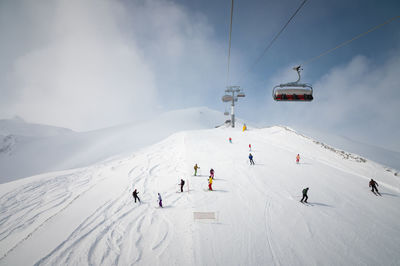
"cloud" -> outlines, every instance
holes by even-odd
[[[1,4],[3,12],[16,13],[16,17],[10,16],[0,22],[0,28],[7,29],[6,38],[12,35],[13,29],[21,32],[19,36],[1,47],[0,56],[12,53],[8,58],[9,65],[0,67],[7,71],[7,77],[0,77],[0,84],[7,101],[0,109],[0,116],[19,115],[28,121],[63,126],[79,130],[88,130],[143,118],[154,112],[161,106],[165,109],[172,109],[187,105],[200,105],[206,103],[209,94],[215,92],[215,88],[222,86],[224,79],[220,78],[225,72],[225,55],[223,47],[213,40],[214,33],[205,16],[199,13],[194,13],[173,2],[163,0],[133,1],[128,2],[104,0],[92,1],[75,1],[60,0],[52,2],[39,1],[32,4],[28,1],[18,4],[11,2]],[[12,48],[20,39],[23,43],[20,47]],[[26,29],[21,25],[28,25]]]
[[[322,130],[336,134],[340,134],[362,142],[375,144],[393,150],[400,151],[400,142],[397,138],[400,134],[400,121],[398,117],[400,109],[400,92],[397,85],[400,74],[400,56],[393,56],[382,64],[377,64],[366,57],[358,55],[347,63],[333,68],[313,84],[314,92],[314,101],[310,103],[272,103],[267,109],[271,114],[271,122],[281,124],[287,124],[299,128],[306,128]],[[282,81],[295,81],[293,72],[292,78],[288,78],[288,70],[278,74],[270,84],[283,83]],[[307,82],[307,75],[302,75],[302,82]]]

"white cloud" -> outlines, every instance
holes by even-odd
[[[218,86],[223,86],[226,60],[223,47],[211,40],[214,33],[203,14],[192,13],[173,2],[160,0],[121,2],[108,0],[86,1],[74,1],[61,0],[50,3],[38,1],[33,5],[28,1],[23,4],[3,4],[3,10],[16,11],[19,15],[14,20],[12,16],[1,22],[1,28],[14,27],[15,23],[27,23],[29,32],[36,32],[24,38],[25,43],[9,61],[12,63],[12,71],[8,68],[7,87],[2,95],[9,95],[9,102],[0,108],[0,116],[18,114],[28,121],[68,127],[79,130],[87,130],[142,118],[152,112],[161,104],[167,109],[191,105],[200,105],[206,103],[208,94],[219,90]],[[0,55],[8,53],[10,49],[0,49]],[[5,86],[6,81],[0,77],[0,85]],[[29,19],[24,20],[27,13]]]
[[[393,150],[400,151],[400,142],[398,138],[400,134],[400,121],[398,117],[400,110],[400,92],[398,88],[398,79],[400,75],[400,56],[394,56],[382,64],[377,65],[371,60],[363,56],[356,56],[346,64],[331,69],[328,73],[313,84],[314,92],[314,101],[310,103],[272,103],[267,109],[271,114],[273,123],[293,125],[298,128],[311,128],[345,136],[363,142],[381,146]],[[288,78],[287,72],[283,72],[272,80],[278,83],[284,81],[293,81],[296,79]],[[307,82],[306,74],[302,81]]]

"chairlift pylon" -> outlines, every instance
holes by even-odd
[[[302,101],[304,102],[313,100],[313,87],[309,84],[303,83],[299,83],[301,76],[300,77],[301,65],[293,68],[298,74],[298,81],[292,82],[277,85],[273,89],[273,99],[276,101]]]

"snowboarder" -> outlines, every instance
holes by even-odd
[[[253,160],[253,156],[250,152],[249,157],[250,163],[251,165],[255,165],[254,161]]]
[[[197,162],[194,167],[195,172],[194,175],[195,176],[197,176],[197,170],[201,168],[197,165]]]
[[[374,193],[378,193],[379,195],[379,192],[376,186],[379,186],[377,182],[375,180],[371,179],[369,183],[369,187],[373,188],[372,189],[371,191]]]
[[[302,202],[302,204],[304,199],[304,203],[308,203],[307,202],[308,198],[307,194],[309,189],[308,187],[302,190],[302,192],[303,196],[300,202]]]
[[[247,127],[245,123],[243,126],[243,133],[246,129],[247,131]]]
[[[158,197],[159,205],[162,209],[163,208],[162,201],[162,199],[160,193],[158,193]]]
[[[232,139],[233,138],[229,137],[229,141],[232,145]]]
[[[214,169],[211,168],[210,171],[210,175],[212,178],[213,180],[214,178]]]
[[[251,144],[249,144],[249,152],[251,152]]]
[[[210,175],[208,182],[209,180],[209,190],[213,191],[212,190],[212,186],[213,180],[211,176]]]
[[[141,202],[139,197],[138,196],[139,191],[138,193],[137,190],[138,189],[135,189],[132,194],[134,198],[136,204],[136,200],[140,201],[138,202],[140,203]]]
[[[181,192],[183,192],[183,187],[185,183],[185,182],[182,178],[180,184],[181,188]]]
[[[300,155],[298,154],[297,153],[296,160],[297,165],[298,164],[300,159]]]

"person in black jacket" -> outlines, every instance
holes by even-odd
[[[185,183],[185,182],[182,178],[180,184],[181,188],[181,192],[183,192],[183,187]]]
[[[307,193],[309,189],[308,187],[304,189],[303,190],[302,192],[303,196],[300,202],[303,202],[303,199],[306,204],[308,199]]]
[[[379,186],[377,182],[375,180],[371,179],[369,183],[369,187],[371,187],[371,190],[374,194],[376,190],[377,193],[379,193],[378,188],[377,190],[377,186]]]
[[[135,200],[135,204],[136,202],[136,198],[140,203],[140,198],[138,196],[139,191],[138,193],[137,190],[138,189],[135,189],[132,194]]]

